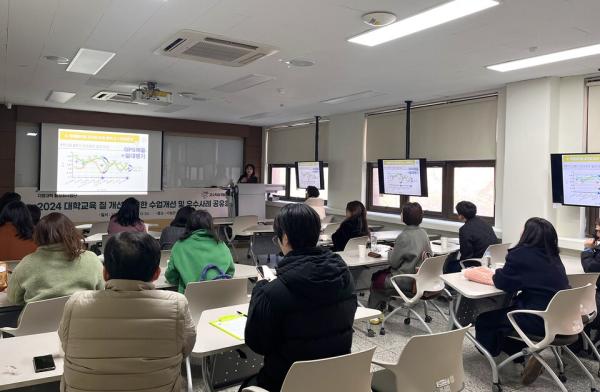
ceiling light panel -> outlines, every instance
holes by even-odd
[[[553,63],[575,59],[596,55],[600,55],[600,44],[567,50],[533,57],[519,60],[512,61],[494,65],[488,66],[488,69],[500,72],[506,72]]]
[[[380,28],[366,32],[351,38],[347,41],[354,43],[369,46],[374,46],[403,37],[476,13],[495,6],[499,5],[499,0],[454,0],[441,5],[421,13]]]
[[[64,104],[76,95],[75,93],[68,92],[52,91],[48,97],[46,99],[47,101],[52,102]]]
[[[349,102],[367,98],[371,98],[385,94],[380,92],[369,90],[366,91],[360,92],[344,96],[338,97],[333,98],[321,101],[321,103],[332,104],[337,104]]]
[[[251,74],[244,77],[237,79],[233,81],[213,88],[213,90],[228,93],[232,93],[241,91],[258,85],[263,84],[275,79],[275,77],[263,75],[255,74]]]
[[[117,53],[96,50],[81,48],[70,63],[66,70],[66,71],[86,74],[96,75]]]

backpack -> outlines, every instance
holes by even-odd
[[[228,274],[223,271],[217,266],[213,264],[207,264],[203,269],[201,273],[199,281],[206,281],[207,279],[207,275],[210,270],[216,270],[217,274],[212,280],[232,279],[232,276]]]

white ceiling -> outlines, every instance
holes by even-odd
[[[0,102],[31,105],[261,125],[271,125],[321,115],[328,115],[398,104],[407,99],[421,101],[497,88],[509,82],[547,76],[560,76],[595,73],[600,66],[600,56],[503,74],[485,69],[486,65],[529,56],[600,42],[600,0],[504,0],[500,6],[372,49],[349,43],[345,39],[366,30],[359,17],[367,11],[389,10],[402,18],[439,4],[446,0],[59,0],[0,0]],[[234,68],[161,56],[153,53],[165,40],[181,29],[191,29],[276,46],[281,52],[244,67]],[[210,100],[200,103],[176,96],[175,103],[187,108],[171,113],[155,113],[155,107],[92,101],[90,96],[105,88],[128,93],[142,81],[156,81],[162,89],[174,92],[192,91]],[[94,77],[66,72],[66,67],[43,59],[47,54],[72,58],[80,47],[116,52],[116,56]],[[238,93],[218,93],[211,88],[252,73],[274,76],[276,80]],[[321,100],[373,89],[385,95],[337,105],[322,104]],[[51,90],[77,92],[77,96],[64,105],[45,102]],[[278,60],[304,56],[317,62],[312,68],[289,68]],[[245,121],[240,118],[263,112],[272,114],[254,121]]]

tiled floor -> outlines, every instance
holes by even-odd
[[[372,338],[367,337],[365,333],[366,326],[364,322],[355,324],[356,333],[354,335],[352,351],[357,351],[376,346],[375,358],[384,361],[395,361],[410,337],[419,334],[425,334],[424,330],[415,319],[408,326],[403,323],[403,316],[399,315],[386,323],[386,336],[378,335]],[[465,387],[464,391],[472,392],[491,391],[491,371],[487,362],[469,341],[465,340],[464,349],[464,366],[466,377]],[[550,377],[545,373],[533,384],[527,387],[520,384],[521,365],[511,364],[502,370],[500,374],[503,391],[523,391],[542,392],[559,390]],[[569,391],[590,391],[590,386],[582,371],[577,368],[569,359],[565,358],[567,380],[566,385]],[[447,329],[447,324],[439,314],[432,313],[433,320],[430,325],[434,332],[440,332]],[[583,358],[584,365],[596,376],[598,369],[598,363],[588,358]],[[195,390],[200,391],[202,383],[200,377],[199,368],[194,367],[194,373]],[[551,355],[544,355],[551,367],[555,368],[555,362]],[[223,390],[227,392],[237,392],[238,386]],[[374,330],[378,332],[377,325]],[[600,382],[597,377],[595,381]]]

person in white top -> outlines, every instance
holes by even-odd
[[[322,221],[326,217],[324,203],[323,199],[319,198],[320,194],[319,190],[313,186],[308,186],[306,189],[306,199],[305,204],[309,206],[315,210],[319,216]]]

